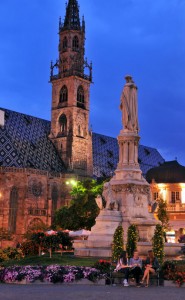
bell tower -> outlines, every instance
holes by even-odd
[[[63,22],[59,18],[59,56],[55,63],[51,62],[50,82],[52,83],[52,98],[51,121],[51,128],[50,137],[54,144],[68,170],[83,176],[92,176],[92,136],[89,130],[89,99],[90,85],[92,81],[92,63],[88,64],[87,59],[84,59],[85,49],[85,22],[83,17],[81,23],[79,15],[79,8],[77,0],[69,0],[66,6],[66,14]]]

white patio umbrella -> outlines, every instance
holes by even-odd
[[[92,232],[84,229],[81,230],[75,231],[71,231],[69,232],[69,236],[80,236],[78,237],[83,236],[89,236],[91,233]]]

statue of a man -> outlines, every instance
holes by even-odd
[[[121,97],[121,101],[120,108],[122,112],[122,121],[124,128],[130,131],[138,132],[139,128],[138,121],[138,114],[137,95],[137,87],[132,79],[133,78],[129,75],[128,75],[124,78],[126,79],[126,83],[123,89]]]

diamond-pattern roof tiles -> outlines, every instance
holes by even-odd
[[[112,176],[117,166],[119,159],[119,152],[117,139],[112,137],[101,135],[102,134],[93,133],[93,173],[95,177],[107,177]],[[149,147],[141,145],[139,145],[139,160],[140,166],[144,176],[146,175],[147,171],[155,166],[161,165],[164,161],[164,160],[158,151],[154,148]]]
[[[50,130],[50,122],[45,120],[1,108],[0,109],[5,111],[5,126],[0,128],[0,165],[5,166],[23,168],[33,168],[43,170],[58,172],[64,172],[65,168],[63,163],[58,154],[53,144],[48,137]]]
[[[22,168],[30,168],[58,172],[66,172],[65,167],[56,150],[53,144],[48,137],[50,130],[50,121],[45,120],[9,110],[0,108],[5,112],[5,126],[0,128],[0,165],[4,166]],[[102,134],[93,133],[92,137],[93,149],[93,176],[96,177],[112,176],[117,166],[119,152],[117,139],[112,137],[101,135]],[[139,145],[139,161],[144,177],[148,170],[163,163],[165,161],[156,149],[147,146]]]

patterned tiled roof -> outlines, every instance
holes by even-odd
[[[59,172],[64,172],[65,168],[63,163],[58,154],[52,142],[49,140],[48,135],[50,131],[50,122],[46,120],[41,119],[24,114],[0,108],[2,110],[5,112],[5,126],[0,127],[0,165],[2,166],[22,168],[31,168],[50,171]]]
[[[5,125],[0,127],[0,166],[23,168],[32,168],[42,170],[46,170],[50,172],[65,172],[65,167],[56,150],[53,144],[48,137],[50,130],[50,121],[45,120],[9,110],[1,108],[0,109],[5,112]],[[93,133],[92,137],[93,147],[93,173],[94,177],[108,177],[112,175],[117,166],[118,160],[118,146],[117,139],[112,137],[101,135],[102,134]],[[148,170],[163,163],[165,161],[156,149],[140,145],[139,148],[139,163],[144,175],[146,174]]]
[[[119,152],[117,139],[112,137],[101,135],[102,134],[93,133],[93,173],[95,177],[107,177],[112,176],[117,166],[119,158]],[[156,149],[147,146],[139,145],[139,149],[138,153],[139,159],[139,164],[144,176],[146,176],[147,171],[155,166],[158,166],[165,162],[160,153]]]

